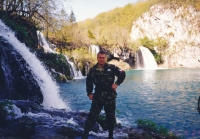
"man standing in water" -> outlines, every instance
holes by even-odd
[[[97,60],[98,60],[97,64],[92,67],[89,72],[86,79],[86,87],[87,95],[92,102],[90,112],[84,126],[84,135],[83,133],[82,139],[87,139],[89,134],[89,132],[95,124],[103,106],[106,114],[106,120],[109,131],[109,139],[113,139],[113,131],[116,124],[115,114],[116,104],[116,94],[117,96],[116,90],[119,85],[124,81],[125,77],[126,76],[124,71],[118,68],[117,66],[110,64],[107,63],[107,56],[105,51],[100,51],[97,55]],[[93,93],[93,87],[95,84],[95,91],[93,95],[92,91]],[[115,76],[117,76],[117,80],[115,82]]]

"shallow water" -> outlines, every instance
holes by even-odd
[[[194,69],[180,68],[178,69],[169,69],[147,70],[134,70],[126,71],[127,76],[123,84],[118,87],[117,94],[117,109],[116,113],[117,117],[117,121],[127,126],[136,126],[135,121],[138,119],[148,119],[153,121],[159,125],[168,128],[172,132],[178,135],[182,135],[186,138],[200,138],[200,115],[197,110],[197,102],[196,98],[200,95],[200,69]],[[85,88],[85,79],[80,80],[72,81],[73,82],[59,84],[60,88],[60,95],[64,101],[70,106],[72,110],[90,110],[91,101],[87,98]]]

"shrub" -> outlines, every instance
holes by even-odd
[[[154,40],[149,39],[148,37],[143,37],[145,38],[140,39],[141,45],[148,48],[153,50],[155,48],[153,48],[155,44],[153,43],[155,43]]]
[[[166,129],[166,128],[162,126],[158,126],[157,124],[150,120],[146,119],[142,120],[143,119],[139,119],[136,121],[138,128],[142,128],[143,129],[146,131],[155,132],[153,133],[159,134],[167,138],[168,139],[182,139],[182,137],[178,137],[168,131],[168,129]]]

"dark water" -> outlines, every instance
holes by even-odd
[[[196,98],[200,95],[200,69],[192,69],[182,68],[180,69],[170,69],[148,70],[132,70],[126,72],[127,76],[123,84],[118,87],[117,106],[117,121],[127,126],[136,126],[135,121],[138,119],[148,119],[153,121],[159,125],[168,128],[172,132],[178,135],[182,135],[186,138],[196,138],[200,139],[200,115],[197,110],[197,102]],[[91,103],[91,101],[87,98],[85,88],[85,78],[80,80],[75,81],[65,84],[59,84],[60,88],[60,94],[64,101],[68,103],[72,110],[89,110]]]

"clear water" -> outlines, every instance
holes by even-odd
[[[135,121],[138,119],[148,119],[153,121],[159,125],[168,128],[172,132],[178,135],[182,135],[186,138],[191,138],[195,139],[200,138],[200,115],[197,110],[197,99],[200,94],[200,69],[192,69],[183,68],[179,69],[170,69],[148,70],[134,70],[126,71],[127,76],[123,84],[118,87],[117,94],[118,92],[117,101],[117,119],[122,125],[131,126],[136,126]],[[63,100],[70,106],[72,110],[84,110],[88,111],[90,109],[91,101],[87,98],[85,88],[85,79],[80,80],[76,80],[69,83],[65,83],[59,84],[60,88],[60,94]]]

